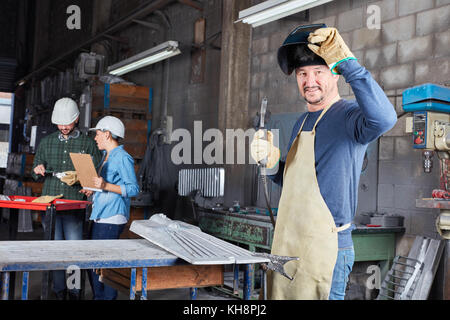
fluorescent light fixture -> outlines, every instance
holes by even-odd
[[[236,22],[242,21],[243,23],[250,24],[254,27],[262,25],[305,10],[333,1],[334,0],[269,0],[239,12],[239,18]]]
[[[178,47],[178,41],[168,41],[159,45],[113,65],[108,67],[107,72],[110,74],[119,76],[135,70],[149,65],[163,60],[181,53]]]

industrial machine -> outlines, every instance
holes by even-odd
[[[448,152],[450,148],[450,89],[432,84],[425,84],[408,89],[403,92],[403,109],[407,112],[413,112],[413,147],[416,149],[423,149],[424,171],[430,173],[433,165],[432,159],[435,150],[440,160],[449,158]]]
[[[440,213],[436,220],[436,230],[445,241],[445,249],[441,259],[436,258],[436,263],[440,263],[440,267],[437,272],[439,292],[441,292],[444,300],[450,299],[450,187],[449,183],[450,125],[450,88],[428,83],[408,89],[403,92],[403,111],[413,113],[409,127],[413,135],[413,148],[423,150],[423,167],[425,172],[428,173],[432,172],[434,158],[439,161],[440,179],[440,188],[432,191],[432,198],[420,199],[416,199],[416,207],[427,208],[435,208],[440,210]],[[437,265],[432,269],[436,272]]]
[[[413,148],[423,150],[423,164],[424,172],[428,173],[432,172],[434,156],[436,154],[439,161],[440,175],[440,189],[433,192],[433,199],[450,199],[450,191],[448,168],[449,163],[450,139],[450,89],[448,88],[429,83],[407,89],[403,93],[403,111],[413,113],[412,122],[413,144]],[[437,229],[440,235],[446,239],[450,239],[450,210],[441,207],[441,213],[436,222]]]

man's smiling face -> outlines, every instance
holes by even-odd
[[[300,67],[295,70],[297,82],[300,93],[305,99],[308,104],[313,106],[315,105],[319,105],[326,100],[336,95],[337,91],[337,86],[338,76],[332,74],[328,67],[324,65],[313,65],[311,66],[306,66]]]

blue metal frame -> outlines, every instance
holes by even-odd
[[[9,296],[10,278],[10,273],[8,272],[4,272],[6,273],[2,273],[1,280],[1,299],[4,300],[8,300]]]
[[[110,84],[105,83],[104,88],[104,107],[105,109],[109,109],[110,105]]]
[[[29,272],[23,272],[22,279],[22,300],[28,300],[28,290],[29,276]]]
[[[245,265],[244,274],[244,282],[243,299],[246,300],[250,300],[252,292],[252,284],[253,272],[254,268],[253,265],[247,264]]]
[[[197,298],[198,291],[197,288],[190,288],[190,299],[192,300],[196,300]]]
[[[10,295],[10,283],[14,284],[11,280],[11,273],[23,271],[22,280],[22,300],[28,300],[29,271],[43,271],[48,274],[49,270],[65,270],[70,266],[75,264],[81,269],[97,269],[120,268],[131,268],[130,289],[129,295],[131,300],[136,299],[137,268],[142,268],[142,283],[141,300],[147,300],[148,274],[148,267],[169,266],[188,264],[174,255],[173,258],[144,258],[136,260],[128,260],[124,259],[118,260],[100,261],[77,261],[57,262],[53,263],[45,262],[36,263],[32,262],[26,263],[20,263],[0,264],[0,274],[1,300],[8,300]],[[251,294],[252,288],[251,283],[254,267],[252,264],[245,264],[243,297],[246,301],[251,298]],[[197,288],[190,288],[190,299],[196,299],[198,294]],[[48,290],[48,282],[43,280],[42,285],[47,288],[41,288],[41,292]],[[41,294],[41,298],[46,298],[48,296]]]
[[[147,268],[142,268],[142,281],[141,296],[141,300],[147,300]]]
[[[136,290],[136,268],[132,268],[131,270],[130,285],[130,300],[135,300]]]

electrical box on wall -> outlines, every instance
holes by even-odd
[[[91,77],[103,75],[104,71],[104,61],[105,57],[94,53],[81,53],[76,61],[74,70],[75,69],[77,76],[81,79],[90,79]]]
[[[448,124],[450,121],[450,114],[424,111],[414,112],[413,117],[413,147],[417,149],[435,149],[436,145],[435,141],[438,136],[436,130],[443,124]]]

